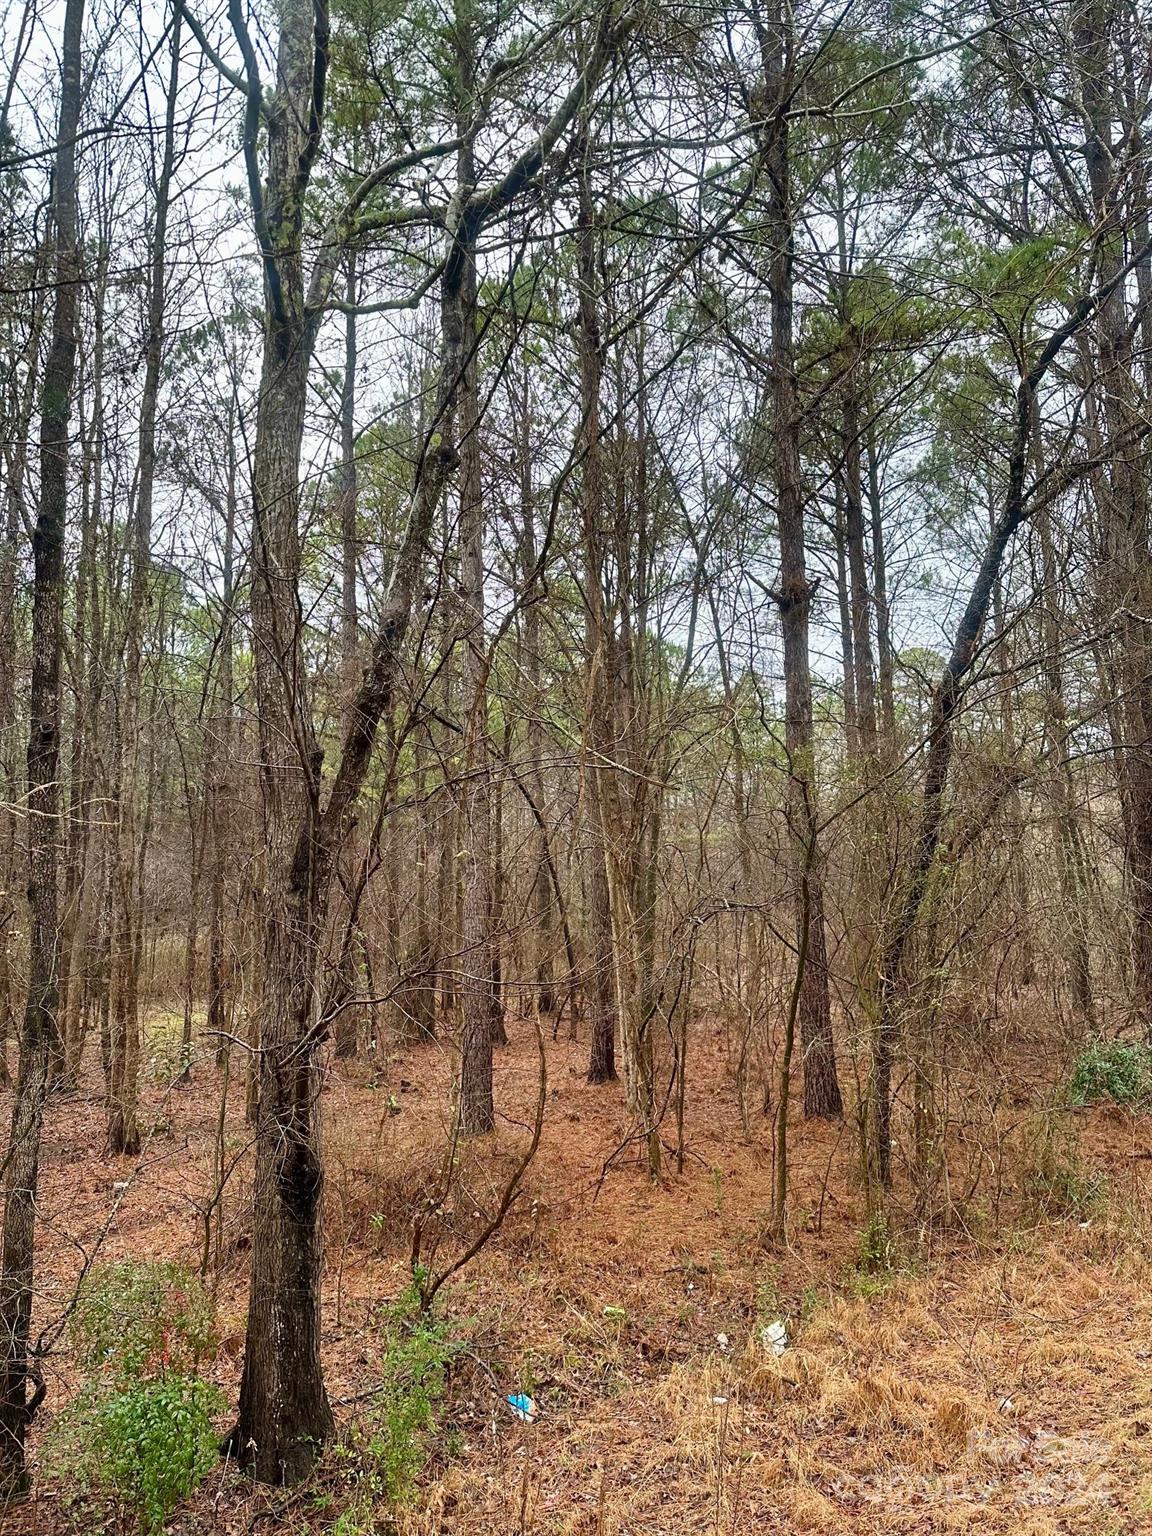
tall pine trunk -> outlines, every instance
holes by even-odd
[[[1141,429],[1147,406],[1134,374],[1133,343],[1137,328],[1129,320],[1125,285],[1116,281],[1098,311],[1089,359],[1096,376],[1087,385],[1098,401],[1098,419],[1108,460],[1095,479],[1100,556],[1098,578],[1106,623],[1116,625],[1112,670],[1120,734],[1118,761],[1124,830],[1124,852],[1131,912],[1133,1004],[1148,1036],[1152,1039],[1152,651],[1146,618],[1152,590],[1147,454]],[[1113,151],[1114,122],[1125,115],[1113,85],[1113,18],[1100,0],[1088,0],[1077,17],[1076,38],[1084,128],[1083,152],[1098,231],[1099,278],[1106,283],[1114,280],[1124,262],[1123,180],[1131,174]]]
[[[0,1331],[4,1352],[0,1393],[0,1501],[21,1494],[26,1486],[25,1443],[28,1425],[44,1388],[28,1389],[40,1374],[29,1353],[33,1292],[38,1171],[51,1053],[58,1043],[59,965],[58,917],[60,692],[65,576],[64,559],[68,504],[69,438],[77,350],[80,271],[76,146],[82,100],[81,55],[84,0],[67,0],[62,38],[61,82],[52,206],[56,248],[50,346],[43,377],[40,426],[40,497],[33,537],[34,571],[28,772],[30,933],[28,992],[20,1039],[20,1056],[4,1182],[4,1221],[0,1260]]]
[[[611,636],[604,589],[603,460],[600,418],[602,360],[596,284],[594,216],[587,172],[588,145],[584,142],[577,244],[580,322],[578,331],[581,413],[581,508],[584,567],[585,618],[588,678],[585,692],[584,775],[588,804],[587,866],[589,947],[588,1015],[590,1031],[589,1082],[600,1083],[616,1080],[615,1037],[617,1014],[616,957],[608,868],[608,840],[619,833],[608,807],[612,747],[610,721],[613,714]]]
[[[477,282],[474,245],[470,240],[461,252],[462,278],[457,309],[451,323],[459,328],[459,344],[463,365],[459,396],[460,518],[459,522],[462,629],[463,750],[461,808],[463,867],[462,909],[460,1123],[464,1135],[484,1134],[493,1129],[493,967],[492,926],[493,896],[491,767],[487,725],[488,667],[485,626],[483,489],[481,480],[479,384],[475,357]],[[466,22],[459,25],[461,130],[466,132],[472,89],[471,46]],[[475,179],[470,140],[459,150],[457,169],[459,196],[470,196]]]
[[[771,317],[770,384],[773,441],[771,471],[775,489],[780,556],[780,583],[776,598],[782,625],[785,699],[785,742],[788,759],[786,806],[790,842],[797,950],[805,953],[798,1003],[806,1116],[838,1117],[842,1110],[832,1031],[818,829],[809,630],[813,585],[807,576],[800,448],[801,425],[793,329],[794,241],[788,111],[792,94],[791,28],[779,10],[765,28],[765,93],[771,112],[760,160],[768,194],[769,290]]]

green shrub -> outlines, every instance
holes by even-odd
[[[1098,1038],[1089,1042],[1075,1062],[1069,1086],[1069,1098],[1074,1105],[1080,1106],[1106,1099],[1125,1106],[1144,1107],[1152,1100],[1152,1048],[1145,1044],[1115,1039]]]
[[[459,1346],[450,1335],[448,1324],[420,1310],[418,1282],[381,1314],[382,1350],[377,1364],[383,1385],[374,1396],[372,1406],[353,1428],[343,1454],[351,1472],[354,1486],[353,1508],[342,1518],[355,1521],[355,1510],[384,1501],[397,1504],[410,1498],[429,1456],[440,1401],[444,1394],[447,1368]]]
[[[160,1262],[140,1264],[126,1261],[94,1268],[82,1287],[70,1325],[73,1345],[81,1366],[90,1374],[98,1371],[123,1383],[161,1371],[192,1373],[215,1349],[214,1317],[212,1305],[199,1282],[177,1263]]]
[[[96,1489],[113,1499],[147,1534],[159,1531],[177,1504],[188,1497],[216,1460],[217,1446],[212,1417],[223,1408],[223,1395],[197,1371],[214,1344],[211,1304],[198,1283],[177,1265],[121,1263],[94,1270],[82,1288],[70,1326],[73,1345],[87,1380],[56,1428],[48,1457],[80,1487]]]
[[[136,1516],[141,1531],[158,1532],[177,1505],[191,1494],[216,1461],[219,1453],[212,1417],[222,1407],[222,1393],[200,1377],[170,1375],[91,1400],[83,1422],[80,1443],[82,1476],[93,1485],[105,1489]]]

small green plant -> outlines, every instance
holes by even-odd
[[[198,1371],[215,1344],[211,1303],[196,1280],[177,1265],[124,1263],[96,1268],[82,1286],[70,1327],[77,1360],[85,1374],[85,1383],[55,1431],[48,1455],[79,1487],[96,1489],[110,1496],[148,1536],[160,1530],[176,1505],[193,1491],[218,1458],[213,1419],[223,1406],[223,1397]]]
[[[359,1508],[349,1508],[340,1514],[329,1529],[331,1536],[368,1536],[376,1528],[370,1510]]]
[[[901,1274],[907,1274],[915,1268],[914,1257],[892,1230],[883,1207],[874,1209],[860,1231],[857,1260],[847,1267],[844,1277],[845,1288],[849,1294],[867,1300],[885,1295],[897,1282]]]
[[[890,1272],[894,1263],[895,1249],[886,1214],[878,1208],[872,1212],[860,1233],[859,1254],[856,1267],[863,1273],[872,1275]]]
[[[382,1385],[370,1409],[354,1427],[341,1454],[353,1479],[353,1501],[337,1523],[341,1533],[356,1531],[362,1514],[380,1502],[400,1503],[410,1499],[429,1455],[449,1364],[459,1347],[446,1322],[433,1317],[420,1306],[420,1279],[419,1275],[397,1301],[383,1311],[381,1318],[382,1351],[378,1364]]]
[[[1032,1133],[1026,1146],[1026,1161],[1023,1183],[1026,1202],[1033,1215],[1042,1219],[1087,1219],[1098,1209],[1106,1193],[1106,1182],[1103,1175],[1086,1169],[1073,1136],[1056,1128],[1050,1116],[1045,1116],[1039,1127]]]
[[[810,1284],[805,1286],[801,1294],[800,1303],[800,1316],[802,1321],[808,1321],[827,1305],[830,1299],[830,1293],[828,1289],[815,1284]]]
[[[1081,1106],[1107,1099],[1121,1105],[1135,1108],[1146,1107],[1152,1100],[1152,1047],[1146,1044],[1115,1039],[1096,1038],[1087,1044],[1075,1062],[1069,1085],[1069,1098],[1072,1104]]]
[[[786,1309],[780,1287],[779,1269],[775,1266],[760,1278],[757,1287],[755,1309],[759,1321],[769,1320],[780,1315]]]

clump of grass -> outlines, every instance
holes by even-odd
[[[1069,1098],[1072,1104],[1081,1106],[1106,1100],[1131,1108],[1146,1108],[1152,1101],[1152,1045],[1118,1039],[1095,1038],[1086,1045],[1075,1062],[1069,1085]]]
[[[871,1274],[885,1273],[893,1269],[896,1250],[886,1213],[878,1207],[872,1212],[860,1233],[859,1252],[857,1267],[861,1272]]]
[[[1086,1168],[1074,1137],[1069,1133],[1056,1127],[1051,1116],[1047,1114],[1027,1138],[1022,1183],[1027,1205],[1033,1215],[1041,1219],[1086,1219],[1098,1210],[1106,1195],[1107,1185],[1103,1175]]]
[[[810,1283],[803,1288],[800,1299],[800,1319],[805,1323],[815,1316],[820,1310],[828,1305],[834,1294],[831,1287]]]
[[[916,1252],[893,1227],[884,1208],[876,1207],[859,1232],[857,1258],[843,1271],[843,1287],[848,1295],[865,1301],[884,1296],[895,1284],[919,1272],[920,1260]]]

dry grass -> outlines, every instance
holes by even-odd
[[[552,1423],[520,1437],[537,1490],[533,1519],[521,1528],[541,1533],[590,1532],[886,1531],[1126,1532],[1152,1528],[1141,1490],[1152,1486],[1144,1341],[1148,1336],[1147,1272],[1123,1282],[1088,1258],[1068,1258],[1046,1243],[1025,1259],[1007,1266],[988,1258],[965,1261],[949,1274],[901,1281],[880,1297],[837,1299],[800,1326],[793,1348],[776,1360],[755,1339],[703,1352],[647,1380],[632,1382],[610,1400],[562,1409]],[[466,1532],[519,1527],[515,1489],[490,1473],[458,1466],[447,1475],[455,1500],[452,1523],[424,1527]]]

